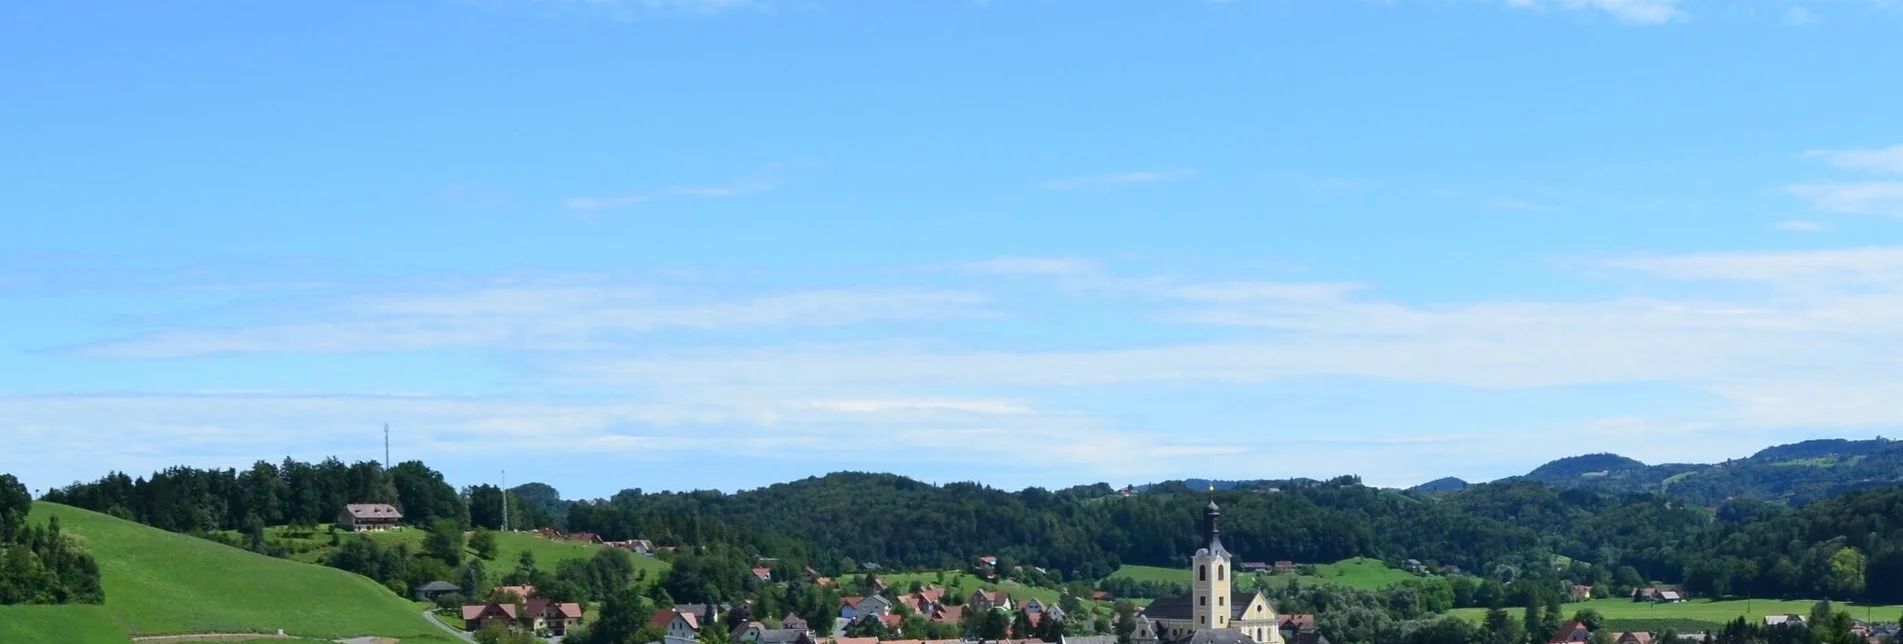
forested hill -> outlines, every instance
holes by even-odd
[[[1709,506],[1735,497],[1801,505],[1842,492],[1903,483],[1903,442],[1879,438],[1871,440],[1816,440],[1767,448],[1749,457],[1712,464],[1649,464],[1614,454],[1594,454],[1564,458],[1543,465],[1522,477],[1550,485],[1618,493],[1655,492]]]

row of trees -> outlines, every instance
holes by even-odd
[[[0,604],[37,604],[102,603],[104,599],[97,562],[87,551],[64,533],[57,517],[51,517],[44,527],[30,523],[31,498],[26,488],[11,474],[0,474]]]
[[[405,523],[425,527],[446,519],[459,526],[497,529],[503,526],[504,491],[492,485],[476,485],[458,492],[441,474],[419,461],[406,461],[386,470],[380,462],[364,461],[348,464],[333,457],[313,464],[288,458],[277,464],[261,460],[245,470],[174,467],[140,478],[116,471],[91,483],[77,483],[47,492],[45,500],[98,511],[164,529],[180,532],[244,531],[253,526],[317,526],[334,522],[345,505],[353,503],[388,503],[402,511]],[[542,507],[511,498],[508,525],[519,527],[545,526],[553,523]]]

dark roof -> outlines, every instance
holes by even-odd
[[[1256,644],[1253,639],[1239,630],[1231,629],[1200,629],[1189,635],[1175,640],[1169,644]]]
[[[760,631],[759,641],[763,644],[786,644],[797,641],[805,634],[806,629],[764,629]]]
[[[397,520],[402,518],[402,514],[390,504],[346,504],[344,511],[356,519],[382,519]]]
[[[1286,644],[1330,644],[1329,640],[1318,631],[1302,631],[1285,638]]]
[[[1153,619],[1187,621],[1193,619],[1194,599],[1193,595],[1180,595],[1156,599],[1143,610],[1142,614]],[[1233,591],[1229,602],[1232,620],[1243,618],[1243,612],[1256,596],[1256,592]]]
[[[460,587],[454,584],[444,581],[431,581],[417,589],[419,592],[440,592],[461,591]]]

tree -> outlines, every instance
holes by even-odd
[[[1615,640],[1609,630],[1596,630],[1591,632],[1589,639],[1589,644],[1614,644]]]
[[[624,588],[608,596],[599,609],[596,620],[588,628],[586,644],[642,644],[663,639],[658,632],[643,633],[655,611],[655,604],[636,589]]]
[[[1863,553],[1853,547],[1844,547],[1837,550],[1830,558],[1824,584],[1828,596],[1844,599],[1851,599],[1861,595],[1865,587],[1867,561]]]
[[[532,634],[518,631],[507,627],[498,622],[492,622],[473,634],[474,639],[477,644],[536,644],[536,640]]]
[[[1529,644],[1543,644],[1544,638],[1550,635],[1552,631],[1542,632],[1544,621],[1544,607],[1537,597],[1529,597],[1523,616],[1523,626],[1526,632]]]
[[[486,569],[480,560],[471,560],[464,566],[461,579],[460,587],[463,594],[468,597],[482,597],[486,595],[488,590]]]
[[[1588,608],[1576,611],[1571,620],[1582,623],[1590,631],[1598,631],[1603,629],[1605,618],[1598,610]]]
[[[1136,606],[1130,601],[1118,601],[1115,608],[1116,612],[1115,634],[1117,638],[1117,644],[1132,644],[1132,636],[1136,628]]]
[[[461,563],[464,547],[464,536],[462,530],[452,519],[438,519],[432,524],[424,542],[424,555],[437,559],[450,566],[455,566]]]
[[[494,561],[498,553],[497,539],[494,532],[486,528],[479,528],[475,529],[469,540],[469,547],[475,551],[478,558]]]
[[[1521,627],[1510,618],[1501,603],[1497,601],[1488,609],[1483,624],[1487,644],[1515,644],[1521,641],[1524,636]]]
[[[20,527],[24,525],[31,508],[32,499],[26,487],[10,474],[0,474],[0,543],[16,543]]]

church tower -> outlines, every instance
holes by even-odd
[[[1193,603],[1194,628],[1224,629],[1229,627],[1232,608],[1229,604],[1231,600],[1232,574],[1230,556],[1219,539],[1221,512],[1213,498],[1205,509],[1204,526],[1205,546],[1197,551],[1193,558]]]

